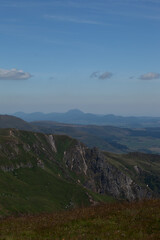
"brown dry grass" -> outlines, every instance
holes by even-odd
[[[130,203],[119,203],[98,205],[87,208],[76,209],[71,211],[67,211],[59,213],[47,214],[32,216],[9,217],[0,221],[0,240],[70,240],[121,240],[156,240],[160,239],[160,200],[148,200],[150,201],[145,201]]]

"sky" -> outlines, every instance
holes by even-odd
[[[79,109],[85,112],[104,114],[111,114],[127,116],[131,115],[140,116],[160,116],[160,0],[40,0],[0,0],[0,114],[11,114],[18,111],[29,112],[64,112],[70,109]]]

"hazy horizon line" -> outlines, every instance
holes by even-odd
[[[34,111],[30,112],[26,111],[20,111],[0,113],[0,115],[13,115],[13,116],[18,113],[29,114],[40,113],[45,115],[54,113],[63,114],[67,113],[71,111],[78,111],[83,113],[84,114],[90,114],[102,116],[110,115],[122,117],[147,117],[156,118],[160,118],[160,116],[151,115],[147,115],[133,114],[126,114],[110,113],[97,113],[88,111],[84,111],[80,109],[76,108],[72,108],[70,109],[69,109],[65,111],[51,111],[47,112],[41,111]]]

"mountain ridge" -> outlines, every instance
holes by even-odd
[[[0,115],[0,128],[16,128],[21,130],[25,130],[50,134],[68,135],[84,143],[89,147],[97,147],[103,150],[116,153],[121,153],[134,152],[136,151],[155,154],[160,154],[160,128],[141,128],[135,129],[125,128],[121,128],[113,126],[108,126],[86,125],[82,125],[63,123],[54,122],[50,121],[30,122],[26,122],[23,120],[14,116],[6,115]]]
[[[53,112],[49,113],[35,112],[31,113],[17,112],[13,114],[14,116],[19,117],[26,121],[30,122],[35,121],[53,121],[57,122],[73,124],[92,125],[110,125],[120,127],[129,127],[133,128],[150,127],[160,127],[160,117],[140,117],[130,116],[128,117],[118,116],[111,114],[101,114],[85,113],[78,109],[72,109],[67,112],[63,113],[59,113]]]
[[[6,115],[8,114],[4,115],[0,115],[0,128],[13,128],[11,127],[16,128],[22,130],[27,130],[32,131],[37,130],[35,126],[33,126],[22,119],[18,117],[10,115]]]
[[[113,201],[113,199],[124,199],[131,201],[146,198],[158,197],[160,193],[160,180],[159,176],[160,172],[160,156],[156,156],[152,155],[152,159],[146,155],[135,156],[120,155],[102,152],[95,148],[90,149],[78,141],[65,135],[55,135],[24,131],[13,129],[0,129],[0,202],[1,206],[0,213],[5,214],[17,211],[20,212],[31,212],[52,211],[56,209],[61,209],[72,208],[77,206],[88,205],[101,201]]]

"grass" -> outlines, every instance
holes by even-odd
[[[24,169],[25,168],[16,170],[10,173],[0,173],[0,202],[1,206],[4,206],[0,210],[0,215],[7,215],[13,213],[26,213],[30,212],[34,213],[39,212],[49,212],[62,209],[71,208],[77,206],[85,206],[90,204],[88,197],[82,187],[70,182],[68,182],[64,179],[58,176],[49,173],[44,170],[39,168]]]
[[[15,136],[10,136],[10,130],[2,130],[0,137],[1,148],[0,150],[1,166],[8,166],[14,168],[8,171],[0,171],[0,240],[70,240],[84,239],[89,240],[119,240],[123,239],[136,240],[156,240],[160,239],[160,200],[154,200],[132,203],[117,203],[98,205],[87,208],[91,202],[113,202],[113,198],[105,195],[93,193],[76,182],[79,178],[82,183],[85,176],[77,175],[64,168],[63,156],[65,151],[71,150],[77,141],[65,136],[55,136],[55,141],[57,153],[53,152],[48,145],[46,138],[43,134],[34,134],[26,132],[13,132]],[[105,153],[107,161],[131,176],[136,181],[147,183],[152,190],[152,186],[159,191],[160,178],[159,177],[160,169],[159,156],[141,154],[135,153],[124,155]],[[144,170],[141,174],[136,174],[135,165]],[[37,166],[37,157],[44,163],[44,167]],[[30,150],[25,150],[28,143]],[[58,213],[48,214],[53,211]],[[8,139],[12,142],[8,145]],[[18,163],[20,167],[15,167]],[[18,154],[15,152],[18,148]],[[4,218],[4,216],[9,216],[13,216]],[[28,162],[29,165],[25,166]],[[30,215],[31,213],[36,215]]]
[[[116,203],[99,205],[86,208],[80,208],[70,211],[66,211],[59,213],[47,214],[43,214],[35,216],[30,215],[17,217],[12,216],[5,219],[0,220],[0,240],[72,240],[123,240],[156,240],[160,239],[160,200],[148,200],[150,201],[145,201],[130,203]]]
[[[65,135],[56,135],[54,136],[56,144],[57,152],[56,156],[57,160],[62,161],[64,154],[65,150],[66,151],[76,144],[77,142],[76,140]]]
[[[2,129],[0,132],[0,141],[1,145],[0,152],[0,216],[7,216],[11,214],[30,213],[51,212],[57,210],[69,209],[82,206],[89,206],[91,201],[90,196],[95,201],[106,202],[111,200],[106,196],[100,196],[100,194],[93,194],[89,196],[87,190],[82,185],[78,183],[78,179],[82,182],[85,180],[83,174],[78,175],[67,168],[63,160],[64,152],[72,148],[78,141],[66,136],[54,136],[57,152],[53,151],[48,143],[46,136],[40,133],[33,133],[24,131],[20,131],[12,129]],[[37,165],[38,159],[42,164],[41,166]]]

